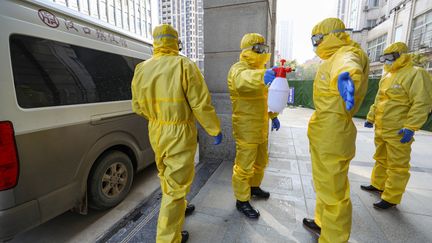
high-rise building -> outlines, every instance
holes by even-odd
[[[293,21],[291,20],[279,20],[276,25],[276,42],[275,53],[277,60],[282,59],[292,60],[293,52]]]
[[[388,9],[386,5],[387,1],[379,0],[338,0],[338,8],[337,12],[338,18],[342,19],[347,27],[356,30],[360,30],[366,28],[371,28],[381,21],[381,19]]]
[[[383,65],[377,61],[387,45],[399,41],[405,42],[410,47],[410,52],[419,53],[425,56],[427,61],[423,66],[432,74],[432,0],[338,0],[338,17],[342,19],[345,23],[347,28],[354,28],[353,39],[360,43],[369,56],[371,62],[370,67],[371,76],[381,76]]]
[[[183,47],[182,53],[184,54],[196,62],[201,71],[204,71],[204,49],[203,26],[203,0],[159,0],[159,22],[170,24],[178,31],[180,40],[182,41]]]
[[[62,5],[74,10],[85,14],[111,24],[129,32],[148,39],[152,39],[152,25],[151,2],[150,0],[48,0]]]

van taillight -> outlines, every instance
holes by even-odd
[[[15,187],[17,183],[18,173],[18,159],[13,126],[11,122],[7,121],[0,121],[0,191],[8,189]]]

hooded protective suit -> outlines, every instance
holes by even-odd
[[[259,54],[254,52],[249,48],[258,43],[265,43],[264,37],[256,33],[245,34],[241,42],[240,46],[243,50],[240,55],[240,61],[234,64],[229,71],[227,79],[233,110],[232,118],[233,126],[233,133],[236,143],[236,155],[235,164],[233,170],[232,183],[235,196],[240,202],[249,201],[251,194],[250,187],[257,187],[261,184],[264,174],[264,170],[268,162],[268,152],[267,148],[268,140],[268,126],[269,118],[273,118],[278,115],[274,113],[268,114],[267,99],[268,90],[263,81],[263,77],[266,70],[264,66],[269,60],[271,54]]]
[[[409,179],[410,157],[412,140],[407,143],[401,143],[402,135],[397,134],[400,129],[405,128],[415,131],[419,130],[425,122],[432,107],[432,83],[429,75],[423,68],[413,67],[411,58],[408,53],[408,47],[403,42],[396,42],[385,49],[384,54],[396,52],[402,55],[392,64],[384,66],[385,72],[379,84],[379,90],[367,116],[368,121],[375,124],[375,139],[376,151],[374,157],[376,161],[371,178],[371,184],[378,189],[384,191],[381,196],[382,199],[393,204],[399,204]]]
[[[194,159],[197,143],[197,130],[195,124],[195,117],[210,136],[217,136],[220,132],[220,124],[213,107],[207,87],[197,66],[186,57],[178,56],[178,32],[169,25],[164,24],[155,27],[153,34],[154,42],[154,54],[152,58],[137,65],[132,82],[132,103],[133,111],[149,120],[148,128],[151,145],[154,151],[163,193],[157,228],[157,242],[180,242],[185,213],[186,203],[185,196],[189,191],[194,175]]]
[[[347,242],[350,235],[352,207],[350,199],[348,176],[349,163],[355,154],[356,127],[352,121],[352,117],[358,110],[366,93],[369,64],[367,56],[357,43],[353,42],[348,34],[336,30],[344,30],[346,25],[338,18],[328,18],[319,23],[313,28],[312,35],[323,34],[324,38],[315,51],[323,61],[318,70],[314,81],[313,92],[313,98],[316,111],[312,115],[308,127],[308,136],[310,143],[310,150],[312,162],[313,178],[316,194],[315,222],[322,228],[319,242]],[[348,72],[354,83],[355,89],[354,99],[355,103],[353,109],[348,112],[345,108],[345,104],[338,90],[338,76],[344,72]]]

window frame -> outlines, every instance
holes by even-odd
[[[379,57],[382,53],[386,44],[387,40],[387,33],[384,34],[368,42],[367,43],[367,50],[368,56],[371,61],[371,62],[375,62],[379,61]],[[376,51],[379,50],[378,52]]]

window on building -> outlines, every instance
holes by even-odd
[[[417,50],[423,48],[432,47],[432,11],[430,11],[414,19],[413,23],[413,27],[410,40],[410,48],[413,50]]]
[[[371,7],[378,7],[379,5],[379,0],[369,0],[368,2],[368,6]]]
[[[365,27],[374,27],[376,25],[377,19],[370,19],[368,20],[367,21],[367,26]]]
[[[402,35],[402,25],[401,25],[397,27],[396,27],[394,31],[394,42],[404,41]]]
[[[387,35],[388,34],[385,34],[381,36],[369,42],[368,41],[367,47],[368,45],[367,52],[369,57],[371,61],[371,62],[375,62],[379,61],[379,56],[382,55],[386,43]]]
[[[131,93],[130,84],[135,66],[142,60],[134,58],[73,45],[65,43],[22,35],[11,35],[10,40],[10,51],[15,88],[18,104],[24,108],[31,108],[103,102],[126,100],[131,100]]]

